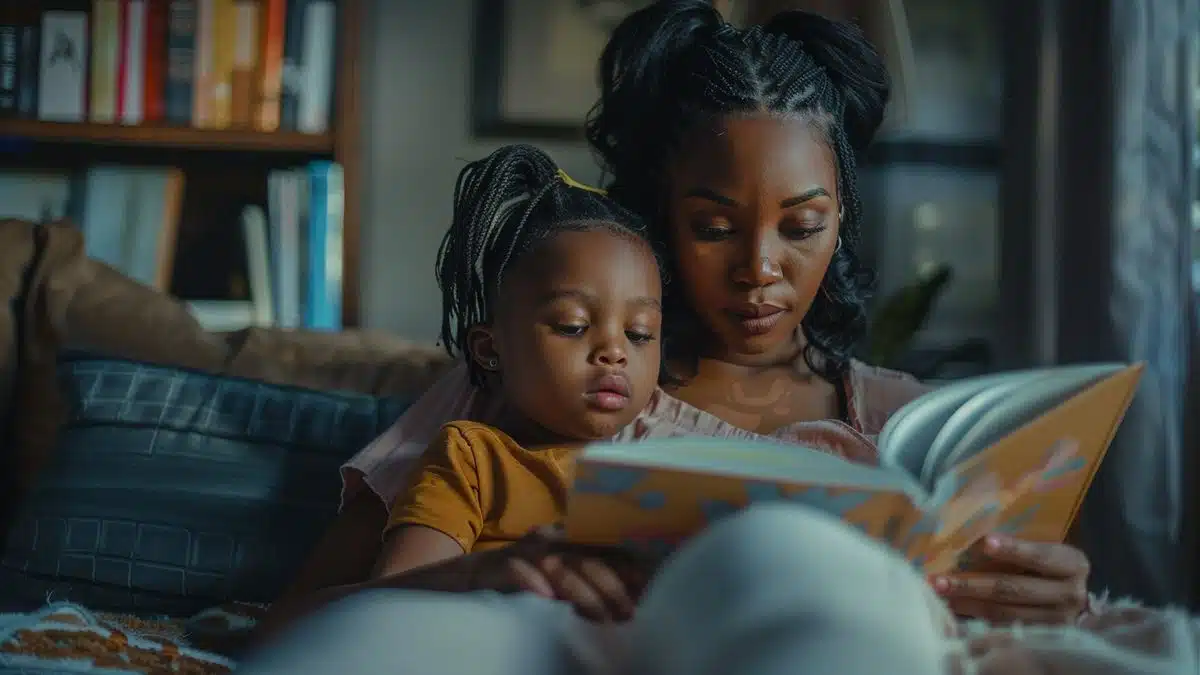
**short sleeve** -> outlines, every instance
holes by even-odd
[[[403,525],[419,525],[440,531],[454,539],[469,553],[481,533],[484,521],[480,495],[480,479],[476,454],[466,436],[458,429],[449,425],[442,428],[439,434],[421,456],[406,490],[400,493],[392,505],[388,529]]]
[[[438,438],[442,425],[455,420],[471,420],[488,424],[495,415],[498,404],[496,398],[472,385],[465,364],[460,364],[447,372],[386,431],[348,461],[342,468],[343,487],[342,504],[365,485],[387,505],[391,505],[407,484],[410,473],[422,452]]]

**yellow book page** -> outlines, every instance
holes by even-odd
[[[574,486],[569,500],[565,525],[567,539],[580,544],[607,545],[630,545],[665,554],[716,520],[754,502],[786,501],[808,505],[842,519],[875,538],[889,540],[899,533],[899,524],[911,520],[917,508],[906,494],[886,489],[776,483],[709,473],[585,461],[576,466]]]
[[[1033,541],[1059,542],[1064,540],[1092,480],[1133,397],[1144,366],[1137,363],[1094,384],[952,470],[963,487],[940,511],[938,531],[927,539],[922,560],[925,571],[933,575],[957,569],[979,572],[981,563],[962,558],[962,554],[981,537],[994,531]],[[991,498],[994,507],[986,518],[979,518],[976,501]]]

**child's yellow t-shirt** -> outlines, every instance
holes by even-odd
[[[523,448],[502,431],[480,423],[457,421],[443,425],[438,436],[421,457],[407,489],[400,494],[392,506],[388,529],[403,525],[419,525],[440,531],[456,540],[466,552],[494,549],[514,542],[536,528],[560,522],[564,515],[576,447]]]

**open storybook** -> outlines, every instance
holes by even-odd
[[[1137,387],[1144,365],[1098,364],[1067,366],[994,374],[954,382],[919,397],[893,414],[878,438],[881,466],[860,465],[819,450],[779,443],[690,437],[627,443],[590,444],[580,454],[565,521],[567,539],[583,544],[630,545],[667,552],[714,521],[753,502],[784,500],[804,504],[837,516],[896,549],[929,574],[976,568],[964,553],[985,534],[999,532],[1034,541],[1063,541]]]

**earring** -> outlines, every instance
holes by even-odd
[[[497,369],[498,365],[498,359],[494,357],[487,359],[486,366],[489,370],[493,370]]]
[[[837,239],[834,254],[839,253],[842,248],[843,241],[840,235],[838,235]]]
[[[844,206],[840,206],[842,207],[839,207],[839,217],[838,215],[839,225],[844,219]]]

